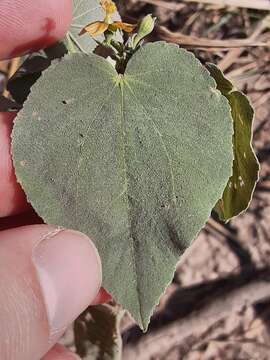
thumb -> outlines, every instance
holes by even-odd
[[[0,325],[1,329],[0,346],[1,359],[24,360],[35,360],[41,358],[56,342],[70,323],[95,299],[101,285],[101,266],[100,259],[94,246],[86,236],[80,233],[61,229],[45,225],[34,225],[0,232]]]

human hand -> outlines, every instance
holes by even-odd
[[[71,231],[58,229],[52,226],[43,225],[27,203],[24,193],[16,181],[10,151],[11,134],[14,114],[0,113],[0,231],[0,280],[0,360],[69,360],[77,358],[61,346],[55,345],[68,325],[91,303],[99,303],[108,299],[106,292],[100,289],[101,283],[101,263],[95,247],[85,235]],[[72,7],[71,0],[0,0],[0,59],[5,59],[45,47],[64,36],[71,19]]]

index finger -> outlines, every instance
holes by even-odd
[[[13,113],[0,113],[0,218],[8,216],[22,212],[27,209],[27,204],[25,196],[21,188],[16,179],[12,162],[11,149],[11,133],[13,125],[13,120],[15,116]]]
[[[13,57],[37,50],[48,46],[52,44],[63,37],[68,29],[72,16],[72,0],[0,0],[0,59],[4,59]]]

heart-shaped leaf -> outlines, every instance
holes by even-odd
[[[259,168],[259,164],[252,146],[252,130],[254,111],[247,97],[242,93],[236,90],[232,84],[214,64],[207,64],[208,69],[215,80],[218,88],[230,103],[234,127],[234,132],[233,141],[234,151],[233,174],[230,178],[222,197],[218,202],[215,209],[221,220],[227,221],[247,209],[251,200],[254,189],[258,180]]]
[[[17,176],[33,206],[46,222],[82,231],[94,240],[101,255],[105,288],[127,309],[145,329],[154,305],[172,278],[176,263],[183,252],[205,223],[213,207],[221,196],[231,172],[233,159],[232,142],[232,121],[228,101],[216,88],[216,84],[207,71],[192,54],[174,45],[159,42],[145,45],[137,51],[128,64],[124,75],[118,74],[109,62],[96,55],[75,54],[50,67],[32,88],[32,92],[16,122],[13,134],[13,153]]]

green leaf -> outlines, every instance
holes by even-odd
[[[75,321],[74,326],[75,345],[77,354],[84,360],[120,360],[122,351],[122,340],[120,330],[120,322],[124,313],[125,312],[107,304],[102,305],[91,306],[81,314],[79,318]]]
[[[13,153],[17,176],[34,208],[46,222],[79,230],[87,234],[96,243],[102,259],[104,286],[134,317],[145,329],[154,306],[162,293],[171,280],[179,257],[204,225],[213,207],[220,197],[231,174],[233,157],[232,144],[232,121],[228,101],[216,88],[216,84],[207,71],[192,54],[171,44],[158,42],[142,46],[129,61],[124,75],[118,74],[108,61],[96,55],[74,54],[48,69],[34,86],[28,99],[15,124],[13,135]]]
[[[54,59],[58,59],[64,56],[67,52],[67,51],[63,43],[59,42],[51,46],[46,49],[30,54],[25,60],[13,76],[9,80],[7,86],[8,90],[12,96],[19,104],[23,104],[27,98],[30,92],[31,87],[37,80],[40,76],[42,72],[49,67]]]
[[[97,42],[87,34],[80,36],[78,35],[83,28],[88,24],[95,21],[104,20],[104,12],[100,5],[100,0],[73,0],[73,19],[65,41],[65,42],[68,47],[68,42],[71,42],[73,47],[74,47],[75,51],[86,53],[90,53],[94,51],[97,46]],[[120,16],[117,12],[113,17],[113,20],[120,20]],[[101,41],[104,37],[103,35],[96,37],[96,40]]]
[[[229,180],[222,197],[218,202],[215,209],[221,219],[226,221],[246,210],[250,203],[258,179],[259,169],[259,163],[252,147],[252,128],[254,113],[253,109],[247,97],[242,93],[236,90],[233,85],[215,65],[211,64],[206,64],[211,76],[215,79],[218,88],[229,101],[233,120],[234,130],[233,143],[234,151],[233,174]]]

